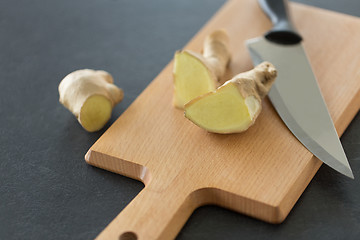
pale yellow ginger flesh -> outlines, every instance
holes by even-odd
[[[101,95],[93,95],[86,100],[81,108],[79,116],[79,121],[86,130],[90,132],[96,131],[100,129],[107,123],[111,116],[112,110],[112,106],[110,101],[105,97]]]
[[[123,91],[113,84],[113,79],[111,75],[104,71],[97,71],[89,69],[83,69],[71,73],[64,78],[59,85],[59,93],[60,97],[59,101],[68,109],[69,109],[78,120],[82,127],[87,131],[92,132],[100,130],[110,119],[113,107],[123,99]]]
[[[176,107],[183,108],[184,104],[185,104],[194,98],[198,96],[214,90],[216,86],[211,72],[209,70],[199,59],[189,52],[185,51],[177,52],[175,55],[174,78],[177,80],[173,82],[175,91],[174,98],[174,104]]]
[[[261,99],[265,97],[278,74],[275,68],[271,63],[265,62],[260,64],[250,71],[238,74],[232,79],[225,83],[216,90],[198,97],[194,99],[185,105],[185,117],[200,127],[210,132],[219,133],[236,133],[245,131],[253,124],[261,111]]]
[[[234,83],[230,83],[214,92],[209,93],[195,101],[192,102],[186,105],[185,110],[185,116],[198,125],[208,131],[213,132],[225,133],[242,131],[244,128],[245,130],[252,120],[244,99],[238,92],[237,86]]]
[[[174,67],[173,71],[174,85],[174,92],[173,103],[175,107],[183,109],[185,104],[196,97],[216,89],[219,85],[220,79],[224,74],[230,58],[229,47],[229,39],[227,33],[223,30],[217,30],[207,36],[204,42],[203,55],[187,50],[176,52],[174,58]]]

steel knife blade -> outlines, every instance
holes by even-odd
[[[301,143],[320,160],[329,166],[348,177],[354,178],[353,174],[322,95],[316,79],[305,51],[301,42],[303,38],[296,31],[290,20],[287,7],[287,2],[284,0],[258,0],[260,6],[270,19],[273,24],[273,28],[263,36],[253,39],[247,40],[246,44],[254,65],[257,65],[264,61],[269,61],[278,69],[278,76],[268,95],[277,112],[288,128]]]

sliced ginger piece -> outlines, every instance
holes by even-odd
[[[109,120],[111,116],[112,110],[112,106],[111,101],[107,98],[101,95],[93,95],[88,98],[83,104],[80,111],[79,117],[79,121],[83,127],[85,129],[90,132],[94,132],[102,128]]]
[[[247,128],[252,120],[247,106],[246,106],[244,98],[239,93],[236,84],[231,83],[220,88],[214,92],[211,92],[185,105],[185,116],[199,126],[210,132],[225,133],[238,132]]]
[[[260,64],[250,71],[238,74],[233,78],[225,83],[216,90],[198,97],[194,99],[185,105],[185,117],[200,127],[210,132],[219,133],[234,133],[243,132],[253,125],[261,110],[261,99],[265,97],[270,89],[276,77],[277,71],[271,63],[265,62]]]
[[[224,74],[230,58],[229,47],[229,39],[227,33],[223,30],[217,30],[205,38],[204,45],[203,55],[198,54],[189,50],[177,51],[174,57],[174,68],[173,72],[174,82],[174,92],[173,103],[175,107],[183,109],[185,104],[196,97],[216,89],[219,85],[219,80]]]
[[[89,69],[85,69],[81,70],[78,70],[69,74],[63,79],[59,85],[59,93],[60,97],[59,101],[68,109],[69,109],[78,120],[82,127],[87,131],[92,132],[100,130],[108,121],[110,119],[113,107],[123,99],[123,91],[113,84],[113,79],[111,75],[104,71],[97,71]]]
[[[173,102],[176,107],[181,108],[188,102],[194,98],[198,96],[214,90],[217,85],[215,81],[216,77],[212,75],[214,75],[204,64],[201,60],[200,61],[201,56],[196,57],[197,54],[189,51],[184,51],[175,53],[174,80],[174,89],[175,89]]]

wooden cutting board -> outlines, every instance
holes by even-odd
[[[142,181],[146,185],[138,195],[107,227],[97,239],[171,239],[175,237],[194,210],[201,205],[214,204],[272,223],[281,223],[286,217],[297,200],[321,165],[321,161],[314,157],[290,132],[278,116],[267,97],[263,104],[263,110],[254,126],[244,133],[229,135],[221,135],[208,133],[185,119],[181,110],[175,109],[172,105],[172,61],[91,148],[85,156],[86,163]],[[360,107],[360,19],[346,15],[293,3],[290,7],[296,27],[305,39],[304,44],[339,135],[342,134]],[[252,65],[244,40],[261,35],[272,26],[262,11],[255,0],[235,1],[226,2],[222,8],[190,42],[185,48],[200,52],[205,35],[216,29],[225,28],[230,36],[233,56],[228,73],[228,79],[234,74],[251,69]]]

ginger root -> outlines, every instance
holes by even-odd
[[[174,67],[173,71],[174,87],[174,92],[173,103],[175,107],[183,109],[185,104],[196,97],[216,89],[219,85],[219,78],[223,76],[230,58],[229,47],[229,38],[227,34],[224,30],[217,30],[205,38],[203,49],[203,55],[193,52],[189,50],[177,51],[174,57]]]
[[[97,71],[89,69],[84,69],[75,71],[67,75],[60,83],[58,88],[60,97],[59,101],[75,115],[82,127],[89,132],[93,132],[101,129],[108,121],[110,119],[113,107],[123,99],[123,91],[113,84],[113,79],[111,75],[104,71]]]
[[[226,82],[216,90],[198,97],[194,99],[185,105],[185,117],[200,127],[210,132],[219,133],[234,133],[243,132],[253,125],[261,110],[261,99],[265,97],[269,91],[277,75],[275,67],[270,62],[263,62],[250,71],[238,74],[230,80]]]

